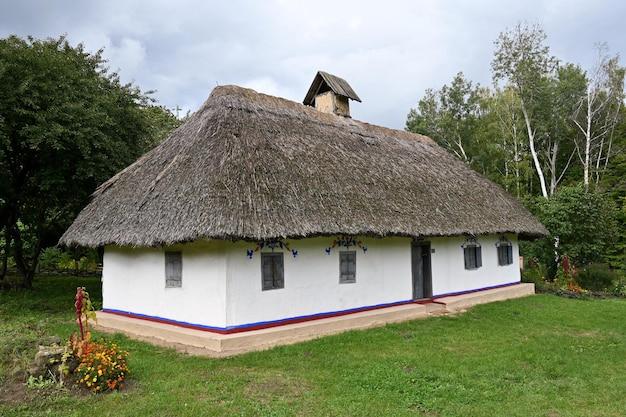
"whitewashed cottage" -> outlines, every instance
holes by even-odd
[[[319,71],[302,104],[235,86],[217,86],[203,106],[162,143],[99,187],[90,202],[60,240],[63,245],[104,247],[103,276],[103,313],[222,334],[234,333],[431,300],[453,295],[519,284],[518,240],[545,235],[546,229],[513,197],[444,150],[428,137],[372,125],[350,118],[349,100],[362,101],[344,79]]]

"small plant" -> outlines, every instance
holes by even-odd
[[[626,297],[626,279],[621,278],[617,283],[616,283],[611,292],[613,296],[620,297]]]
[[[88,293],[84,287],[78,287],[75,299],[75,306],[76,322],[79,327],[81,340],[86,341],[90,340],[89,320],[93,320],[96,321],[96,315]]]
[[[532,283],[538,285],[544,284],[547,279],[547,271],[545,267],[540,264],[530,266],[522,271],[522,281]]]
[[[26,386],[30,389],[44,389],[52,386],[56,384],[57,382],[52,374],[52,378],[46,378],[42,375],[36,377],[31,374],[26,382]]]
[[[583,288],[595,291],[603,291],[612,288],[617,279],[617,275],[614,271],[610,270],[608,266],[603,264],[590,264],[580,270],[576,276],[576,282]]]
[[[86,388],[94,392],[104,392],[110,390],[120,389],[123,385],[128,372],[127,358],[128,352],[120,350],[116,344],[109,342],[86,342],[82,347],[81,361],[75,371],[77,384]]]

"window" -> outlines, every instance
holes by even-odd
[[[479,269],[482,265],[481,246],[476,243],[469,243],[464,245],[463,249],[464,251],[464,261],[466,270]]]
[[[268,290],[284,288],[284,272],[283,253],[281,252],[261,253],[262,283],[262,290]]]
[[[340,283],[356,283],[356,251],[342,251],[339,253],[340,269]]]
[[[182,287],[182,252],[165,252],[165,266],[166,288]]]
[[[498,265],[501,266],[511,265],[513,262],[513,253],[512,246],[511,242],[505,239],[506,238],[501,238],[496,244],[497,248],[498,258]]]

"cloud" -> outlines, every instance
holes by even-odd
[[[73,43],[83,42],[87,48],[94,51],[102,47],[112,69],[119,69],[123,81],[132,81],[145,90],[158,90],[154,97],[168,107],[195,111],[216,84],[238,84],[301,102],[316,71],[321,68],[346,78],[364,101],[353,106],[353,116],[358,119],[402,129],[408,109],[415,104],[427,87],[439,88],[461,69],[468,77],[483,84],[490,83],[490,64],[494,40],[499,32],[521,20],[542,23],[546,29],[553,52],[562,59],[591,66],[594,42],[607,41],[613,52],[626,52],[626,39],[622,35],[623,17],[626,13],[626,4],[617,0],[601,0],[596,2],[555,0],[547,1],[506,2],[491,0],[462,1],[402,0],[383,2],[322,0],[314,2],[277,0],[259,1],[236,0],[227,2],[122,0],[79,2],[64,0],[54,2],[24,0],[0,3],[0,36],[12,34],[46,37],[66,33]]]
[[[138,75],[140,71],[144,70],[145,64],[146,52],[145,48],[141,42],[137,40],[128,38],[123,38],[117,45],[109,45],[105,50],[105,55],[108,60],[115,63],[118,67],[120,72],[123,69],[124,76],[133,78]]]

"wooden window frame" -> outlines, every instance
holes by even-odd
[[[513,264],[513,246],[511,242],[502,240],[497,243],[498,266],[508,266]]]
[[[262,291],[268,291],[282,289],[284,288],[284,256],[283,252],[261,252],[261,277]],[[264,266],[266,259],[273,259],[272,264],[272,275],[270,278],[266,277],[266,272]],[[280,270],[277,270],[276,259],[280,259],[279,266]]]
[[[356,250],[352,251],[345,250],[347,251],[339,251],[339,284],[349,284],[356,283],[356,267],[357,259]],[[353,256],[353,272],[351,275],[349,271],[345,272],[342,268],[343,263],[350,261],[343,258]]]
[[[181,251],[165,251],[164,254],[165,276],[165,288],[182,288],[183,262],[183,257]]]
[[[472,243],[463,246],[463,250],[464,266],[465,270],[476,270],[482,268],[482,250],[480,245],[476,243]]]

